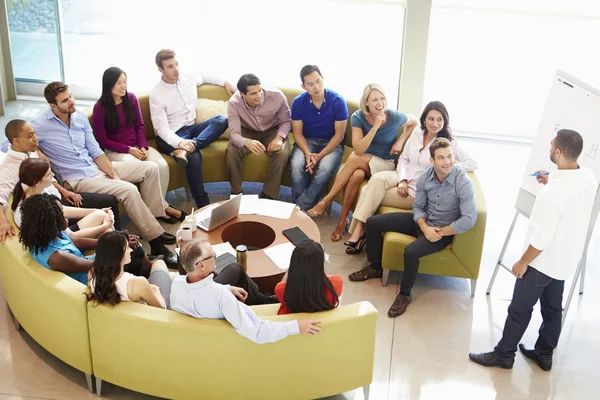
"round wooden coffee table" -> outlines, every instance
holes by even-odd
[[[296,207],[288,220],[252,214],[248,215],[240,215],[208,233],[198,227],[192,236],[196,238],[203,238],[213,245],[225,242],[230,242],[234,249],[241,244],[246,245],[249,249],[247,257],[248,275],[257,283],[262,293],[273,293],[276,285],[283,277],[286,271],[277,267],[263,250],[289,241],[282,231],[289,228],[298,227],[310,238],[316,241],[320,241],[320,232],[315,222],[308,216]],[[204,208],[197,211],[201,212]]]

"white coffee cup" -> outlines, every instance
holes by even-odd
[[[191,227],[192,232],[195,232],[197,228],[197,222],[195,217],[192,213],[192,215],[188,215],[185,219],[184,223],[190,225]]]
[[[187,223],[184,223],[176,233],[176,240],[178,241],[182,241],[184,242],[192,240],[193,234],[192,226],[195,226]]]

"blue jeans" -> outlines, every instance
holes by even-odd
[[[508,309],[508,313],[503,332],[503,336],[494,349],[494,353],[498,359],[505,361],[513,359],[517,350],[517,346],[529,324],[534,306],[540,299],[541,311],[543,321],[539,331],[538,339],[535,344],[535,353],[541,359],[551,359],[558,342],[561,330],[562,310],[562,300],[564,288],[564,281],[554,279],[529,266],[522,278],[516,280],[512,301]]]
[[[227,117],[219,114],[201,123],[180,128],[176,133],[180,138],[188,140],[194,140],[196,149],[190,156],[186,170],[186,176],[190,189],[191,194],[195,201],[197,208],[201,208],[211,203],[204,187],[202,169],[202,155],[199,150],[206,147],[217,139],[227,129],[228,125]],[[162,139],[157,136],[157,147],[160,152],[166,154],[170,154],[177,149],[169,145]]]
[[[292,200],[303,210],[308,210],[315,206],[320,199],[322,194],[332,177],[334,177],[340,167],[341,158],[343,150],[343,144],[339,144],[333,151],[321,159],[317,165],[316,171],[314,170],[312,181],[310,178],[310,173],[305,172],[306,162],[305,155],[299,147],[295,145],[291,155],[290,164],[292,183]],[[318,153],[327,146],[330,140],[306,139],[310,153]]]

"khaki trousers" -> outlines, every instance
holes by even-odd
[[[263,192],[276,200],[279,196],[281,181],[283,172],[288,163],[290,155],[290,147],[289,142],[286,138],[281,149],[275,152],[265,152],[269,159],[269,172],[263,187]],[[252,152],[245,147],[239,148],[229,142],[226,151],[226,165],[232,193],[240,193],[242,190],[243,174],[242,170],[244,157]],[[269,143],[276,137],[277,133],[278,127],[274,127],[262,132],[255,131],[242,127],[241,132],[243,137],[250,139],[259,141],[267,148]]]
[[[356,225],[356,221],[366,222],[367,219],[374,214],[380,205],[390,206],[402,209],[412,210],[414,199],[412,196],[402,197],[397,193],[398,178],[397,171],[382,171],[376,173],[369,179],[368,184],[363,187],[359,195],[359,199],[355,210],[353,216],[349,231],[352,233]]]
[[[140,160],[132,155],[127,153],[119,153],[107,150],[104,152],[110,161],[142,162],[149,161],[156,163],[159,169],[159,177],[162,196],[165,197],[169,185],[170,175],[169,167],[163,156],[155,149],[149,146],[147,160]]]
[[[162,196],[159,181],[158,167],[155,163],[143,162],[112,162],[112,166],[121,179],[117,180],[109,179],[102,171],[98,170],[98,175],[80,180],[68,181],[75,191],[98,193],[112,195],[123,204],[129,217],[144,239],[148,241],[157,238],[165,231],[154,217],[165,217],[166,204]],[[134,184],[139,184],[139,191]]]

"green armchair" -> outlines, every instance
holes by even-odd
[[[474,296],[477,281],[479,274],[486,224],[487,214],[485,198],[480,184],[474,172],[468,172],[473,184],[476,198],[477,214],[477,221],[473,228],[462,234],[455,235],[453,242],[442,251],[421,258],[419,273],[471,279],[471,295]],[[403,271],[404,267],[403,255],[405,247],[416,239],[411,236],[394,232],[389,232],[384,234],[382,265],[384,271],[381,285],[386,287],[390,270]],[[394,212],[410,212],[410,211],[380,205],[376,214],[384,214]]]

